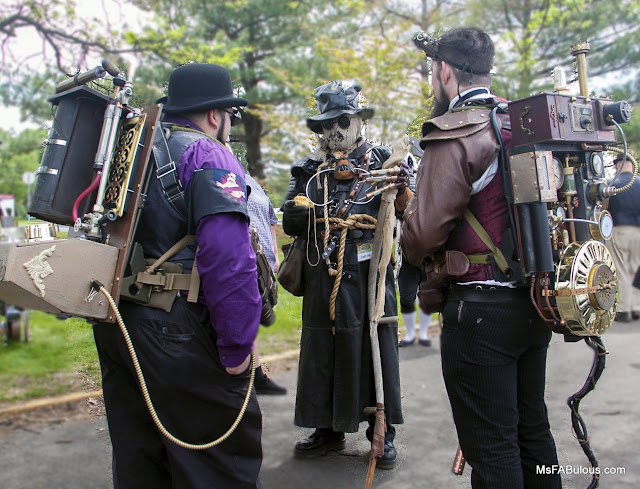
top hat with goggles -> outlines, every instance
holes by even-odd
[[[248,100],[235,96],[229,73],[224,67],[218,65],[205,63],[190,63],[176,68],[170,75],[168,87],[168,95],[157,100],[156,103],[164,104],[162,111],[169,114],[176,113],[202,112],[213,109],[222,109],[248,105]]]
[[[340,81],[333,81],[315,89],[314,95],[320,114],[315,116],[309,117],[306,121],[308,127],[314,132],[319,134],[323,132],[323,127],[333,127],[333,121],[337,118],[339,126],[345,128],[349,126],[348,118],[342,123],[339,116],[357,114],[364,120],[371,118],[374,114],[374,110],[370,108],[361,108],[357,100],[357,96],[361,89],[358,84],[345,88]]]
[[[473,28],[456,28],[437,39],[423,32],[415,33],[413,40],[416,45],[425,52],[425,56],[434,60],[441,60],[453,67],[467,73],[479,75],[489,75],[493,67],[493,59],[494,55],[493,44],[489,36],[481,30]],[[483,42],[477,42],[480,38]]]

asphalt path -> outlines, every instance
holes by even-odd
[[[430,348],[415,345],[400,349],[403,404],[405,424],[397,426],[396,444],[398,451],[398,466],[392,471],[376,470],[373,488],[385,489],[470,488],[470,466],[458,477],[450,472],[457,444],[456,434],[441,374],[438,338]],[[0,489],[111,489],[110,460],[110,445],[104,416],[92,416],[47,423],[34,429],[26,428],[11,430],[0,439]],[[600,487],[607,489],[636,489],[640,487],[640,463],[638,456],[640,445],[640,321],[627,324],[614,324],[602,338],[609,352],[606,368],[595,390],[582,401],[580,409],[587,426],[591,444],[601,467]],[[264,456],[261,478],[263,489],[348,489],[364,487],[369,445],[364,436],[364,425],[359,433],[347,434],[347,450],[312,460],[299,460],[293,457],[293,445],[311,432],[293,426],[293,411],[297,373],[295,369],[273,373],[272,378],[289,389],[287,396],[260,397],[264,420],[263,442]],[[594,352],[583,342],[566,344],[561,336],[555,334],[549,352],[547,375],[547,402],[552,430],[556,439],[564,489],[586,488],[591,480],[588,461],[571,431],[570,414],[565,399],[582,387],[591,367]]]

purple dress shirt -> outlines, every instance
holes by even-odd
[[[217,343],[221,362],[226,368],[240,365],[252,350],[259,326],[261,306],[261,299],[258,291],[256,257],[250,242],[247,221],[242,215],[233,213],[221,213],[204,217],[197,223],[196,234],[199,249],[196,255],[197,265],[202,287],[201,301],[208,307],[212,326],[217,335]],[[178,168],[180,180],[186,190],[196,169],[204,168],[218,168],[230,171],[245,179],[244,170],[233,154],[220,144],[207,138],[203,138],[190,145],[184,154]],[[162,121],[201,130],[194,123],[187,119],[167,115]]]

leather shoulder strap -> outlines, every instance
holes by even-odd
[[[186,217],[187,211],[183,187],[179,177],[176,164],[171,155],[164,132],[164,128],[161,126],[155,131],[153,145],[153,154],[156,167],[156,175],[160,183],[163,192],[167,199],[171,204],[182,216]]]
[[[464,218],[468,221],[470,225],[486,246],[491,250],[491,253],[494,257],[496,263],[502,272],[506,274],[510,269],[504,256],[500,249],[495,246],[488,234],[477,219],[469,209],[467,208],[464,213]],[[487,263],[488,255],[468,255],[470,263]]]

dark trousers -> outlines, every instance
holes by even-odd
[[[415,302],[419,285],[425,278],[423,270],[419,267],[411,265],[405,258],[402,263],[397,279],[399,293],[401,314],[411,313],[415,311]]]
[[[441,340],[441,350],[443,374],[462,451],[472,469],[471,480],[473,489],[557,489],[561,487],[560,475],[541,475],[536,473],[536,466],[550,466],[558,464],[555,445],[550,429],[544,397],[545,385],[546,354],[551,334],[542,322],[525,294],[513,292],[519,299],[512,302],[480,303],[457,300],[447,302],[443,310],[443,330]]]
[[[113,477],[115,489],[255,489],[260,487],[257,480],[261,464],[261,414],[254,389],[242,421],[229,438],[213,448],[196,451],[177,446],[162,435],[154,424],[143,399],[130,356],[118,325],[103,323],[93,327],[102,371],[104,399],[113,451]],[[170,313],[121,301],[120,310],[138,357],[153,404],[161,422],[171,434],[188,443],[203,444],[216,439],[226,432],[235,420],[244,400],[250,372],[231,377],[219,361],[213,333],[205,308],[198,304],[188,304],[183,296],[176,300]]]

